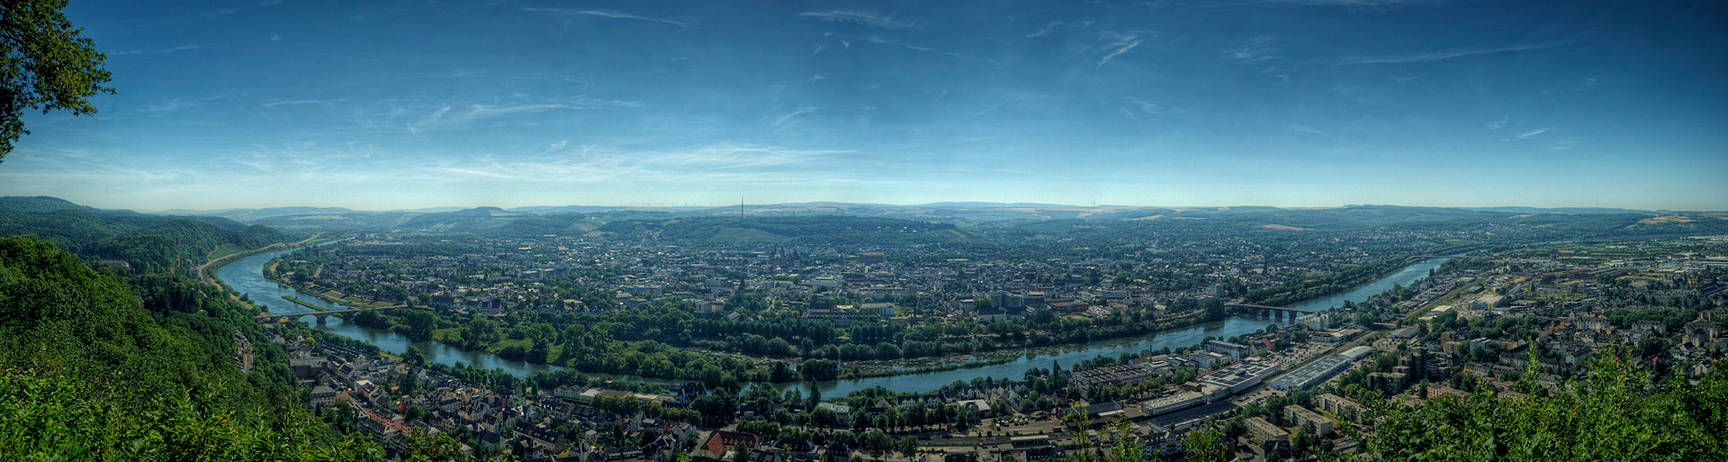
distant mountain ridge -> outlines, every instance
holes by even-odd
[[[46,196],[12,196],[8,197],[0,197],[0,210],[22,212],[46,213],[69,209],[82,210],[95,210],[91,208],[58,198]]]
[[[245,209],[230,209],[207,211],[176,209],[162,211],[158,214],[173,215],[197,215],[220,216],[240,221],[253,221],[266,218],[282,216],[292,216],[318,214],[330,214],[363,213],[355,210],[338,207],[275,207],[271,208]]]
[[[755,210],[795,208],[892,209],[994,209],[1007,208],[1040,209],[1145,210],[1214,210],[1221,211],[1270,210],[1315,210],[1357,207],[1388,207],[1433,208],[1512,213],[1548,213],[1571,214],[1684,212],[1714,212],[1710,211],[1679,211],[1598,207],[1460,206],[1410,206],[1391,204],[1348,204],[1335,207],[1289,207],[1246,205],[1222,206],[1152,206],[1098,205],[1090,206],[1054,203],[970,201],[938,202],[915,204],[900,204],[824,201],[704,206],[614,206],[592,205],[545,205],[510,207],[485,206],[469,207],[433,207],[410,209],[361,210],[338,207],[295,206],[283,207],[212,209],[169,209],[146,213],[165,215],[199,215],[261,218],[292,215],[361,213],[374,214],[409,213],[441,213],[483,208],[493,208],[511,212],[548,213],[591,213],[615,211],[698,211],[735,212],[739,210]],[[52,197],[3,197],[0,201],[33,201],[55,202],[85,207]]]
[[[1728,214],[1709,212],[1674,212],[1603,208],[1473,207],[1430,207],[1362,204],[1333,207],[1212,206],[1200,207],[1079,206],[1024,202],[939,202],[915,205],[820,202],[723,206],[640,207],[622,206],[548,206],[452,208],[448,207],[389,211],[361,211],[338,207],[280,207],[256,209],[228,209],[207,212],[217,217],[184,217],[230,228],[245,223],[287,230],[334,232],[444,232],[522,235],[609,233],[601,229],[611,223],[634,220],[652,222],[683,218],[720,217],[863,217],[968,225],[1074,220],[1092,223],[1130,222],[1139,225],[1172,226],[1171,221],[1193,221],[1272,230],[1319,230],[1390,226],[1422,226],[1459,225],[1528,227],[1544,222],[1549,226],[1590,224],[1591,232],[1712,229],[1728,221]],[[42,210],[93,209],[51,197],[0,198],[0,210]],[[716,235],[737,237],[745,240],[786,238],[769,231],[767,236],[742,228]],[[128,211],[104,211],[111,214],[136,214]],[[673,235],[700,235],[696,232]]]
[[[695,241],[709,243],[798,243],[835,244],[868,242],[874,244],[917,244],[947,242],[972,239],[976,235],[959,229],[953,224],[890,218],[839,216],[793,216],[725,217],[707,216],[661,220],[631,219],[608,222],[594,230],[597,236],[634,240]]]
[[[290,240],[293,235],[265,226],[244,224],[224,217],[148,215],[126,210],[101,210],[50,197],[0,197],[0,236],[35,235],[86,258],[123,260],[147,272],[185,272],[204,262],[213,251],[228,245],[230,249],[248,249]]]
[[[1616,208],[1582,207],[1544,208],[1511,206],[1502,206],[1500,207],[1469,207],[1464,209],[1473,210],[1512,213],[1543,214],[1601,214],[1624,213],[1655,213],[1651,210],[1627,209]]]

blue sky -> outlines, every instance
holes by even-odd
[[[680,2],[169,2],[75,1],[67,12],[108,55],[117,95],[98,98],[98,116],[32,115],[28,134],[0,166],[0,195],[53,195],[97,206],[146,210],[311,205],[373,209],[490,205],[706,205],[811,201],[918,203],[941,201],[1027,201],[1075,204],[1328,206],[1344,204],[1588,206],[1728,210],[1728,14],[1715,2],[1348,0],[1234,0],[1170,2]]]

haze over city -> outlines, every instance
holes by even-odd
[[[552,0],[208,1],[0,0],[0,443],[0,460],[359,462],[1151,462],[1728,460],[1728,61],[1728,2],[1443,0],[872,1]]]
[[[1713,2],[1291,1],[892,3],[788,2],[269,2],[75,2],[65,11],[107,55],[116,94],[94,97],[95,117],[32,113],[25,121],[31,130],[0,168],[0,195],[53,195],[97,207],[151,210],[311,205],[380,210],[448,206],[599,205],[667,206],[824,201],[907,204],[978,201],[1174,206],[1255,205],[1303,207],[1366,203],[1451,206],[1610,207],[1691,210],[1728,210],[1725,35],[1722,6]]]

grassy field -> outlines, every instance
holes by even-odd
[[[229,244],[224,244],[217,248],[212,250],[208,256],[207,260],[215,260],[238,253],[247,251],[250,249],[247,249],[231,243]]]
[[[325,311],[328,309],[290,295],[283,295],[282,298],[291,302],[316,311]]]

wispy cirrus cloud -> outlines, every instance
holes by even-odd
[[[969,120],[978,118],[996,112],[1007,105],[1007,101],[1004,101],[995,103],[984,109],[974,112],[963,117],[959,120]]]
[[[108,53],[109,55],[118,56],[148,55],[165,54],[210,49],[210,47],[194,44],[190,44],[158,49],[137,49],[120,51]]]
[[[1054,21],[1045,24],[1035,31],[1026,35],[1026,38],[1035,38],[1047,36],[1063,30],[1082,29],[1090,27],[1094,22],[1090,20],[1082,21]]]
[[[1290,126],[1291,130],[1296,132],[1318,136],[1336,141],[1342,141],[1342,139],[1338,137],[1310,126],[1299,124],[1294,124]]]
[[[1138,34],[1128,33],[1120,33],[1111,31],[1107,31],[1100,35],[1100,39],[1112,41],[1103,47],[1104,53],[1100,58],[1096,66],[1100,68],[1112,60],[1132,50],[1137,47],[1142,43],[1142,39]]]
[[[870,37],[866,37],[866,41],[871,43],[898,47],[910,50],[947,55],[958,58],[966,57],[960,53],[952,51],[931,47],[907,43],[877,36]]]
[[[1158,104],[1151,102],[1135,99],[1128,100],[1132,103],[1142,112],[1149,115],[1158,115],[1165,112],[1165,108]]]
[[[1592,88],[1598,84],[1600,79],[1596,77],[1585,77],[1571,85],[1548,89],[1541,92],[1542,95],[1551,95],[1568,93],[1583,92]]]
[[[262,107],[270,108],[274,108],[286,106],[315,105],[323,105],[339,103],[347,100],[344,98],[337,98],[333,99],[312,99],[284,100],[274,101],[261,104]]]
[[[819,127],[824,127],[816,118],[825,115],[833,117],[866,117],[879,108],[873,105],[863,104],[861,105],[845,105],[819,106],[803,105],[795,107],[788,111],[774,115],[767,123],[769,129],[776,133],[780,133],[803,128],[810,124]]]
[[[770,128],[776,132],[795,127],[800,124],[804,116],[818,111],[820,108],[808,106],[800,106],[789,112],[776,117],[774,121],[770,123]]]
[[[1306,7],[1333,7],[1360,10],[1388,10],[1409,7],[1441,5],[1457,2],[1453,0],[1225,0],[1200,4],[1205,6],[1218,7],[1267,6]]]
[[[231,5],[203,14],[203,16],[210,17],[231,15],[255,8],[261,8],[278,6],[284,3],[282,0],[261,0],[248,4],[240,4],[240,2],[225,2]]]
[[[850,49],[854,41],[899,48],[914,51],[944,55],[956,58],[967,59],[975,59],[964,54],[954,51],[901,41],[879,35],[861,36],[853,36],[830,33],[824,33],[825,37],[837,38],[844,49]]]
[[[237,95],[228,93],[194,97],[177,97],[146,106],[143,111],[154,116],[159,116],[188,109],[196,108],[212,102],[228,99]]]
[[[592,17],[640,21],[666,24],[686,28],[692,27],[692,24],[688,22],[641,15],[613,10],[586,9],[545,8],[525,7],[521,10],[567,18],[582,17]]]
[[[1339,66],[1362,65],[1423,63],[1448,60],[1471,56],[1496,54],[1547,49],[1562,46],[1566,44],[1562,42],[1546,42],[1542,43],[1521,44],[1505,46],[1470,48],[1397,54],[1348,56],[1323,60],[1319,63]]]
[[[338,160],[352,162],[373,157],[378,154],[376,146],[369,143],[350,141],[332,143],[313,141],[287,141],[275,143],[253,143],[219,159],[248,167],[259,172],[277,172],[290,171],[296,174],[310,174],[315,175],[346,170]]]
[[[1281,50],[1273,44],[1273,38],[1265,35],[1246,38],[1236,42],[1232,46],[1222,50],[1221,55],[1226,59],[1239,65],[1254,67],[1258,68],[1258,74],[1274,78],[1282,82],[1289,82],[1291,70],[1285,65],[1287,60],[1280,55]]]
[[[798,149],[764,145],[720,143],[685,149],[653,150],[628,150],[596,145],[571,146],[555,143],[546,156],[485,156],[459,161],[449,161],[428,167],[428,173],[459,182],[464,177],[485,181],[504,179],[531,182],[566,183],[598,183],[622,181],[675,184],[735,183],[797,183],[810,181],[810,171],[823,170],[825,165],[855,151]]]
[[[1161,117],[1171,110],[1163,105],[1157,103],[1134,98],[1124,98],[1126,104],[1118,109],[1117,113],[1130,120],[1137,121],[1141,120],[1141,116]]]
[[[1497,120],[1489,122],[1483,125],[1490,130],[1498,130],[1507,126],[1510,122],[1509,115],[1506,115]]]
[[[463,106],[443,105],[426,113],[407,125],[410,132],[416,134],[427,129],[460,127],[475,123],[518,115],[570,110],[619,108],[638,108],[644,106],[640,102],[579,97],[556,103],[508,104],[471,104]],[[400,115],[405,111],[393,111],[393,115]]]
[[[1541,135],[1549,131],[1549,128],[1542,128],[1523,132],[1516,136],[1519,139],[1528,139],[1536,136]]]
[[[1222,51],[1223,56],[1231,61],[1243,64],[1257,64],[1278,58],[1279,49],[1271,45],[1272,38],[1268,36],[1257,36],[1243,40],[1234,46]]]
[[[813,11],[801,12],[797,16],[833,22],[849,23],[884,29],[905,29],[915,26],[917,22],[898,19],[892,16],[886,16],[856,11],[840,10],[827,10],[825,11]]]

